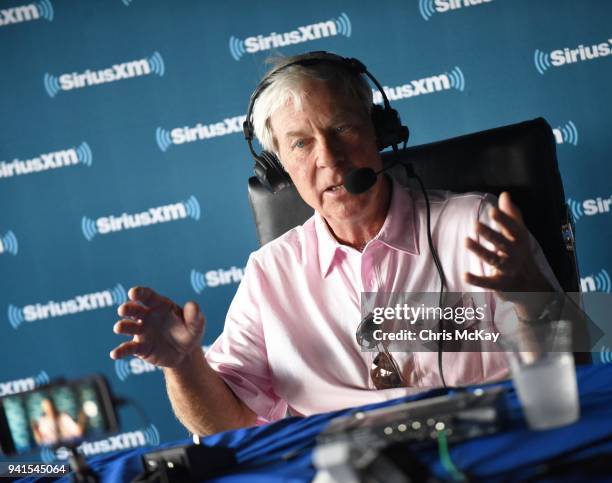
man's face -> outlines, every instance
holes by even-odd
[[[381,168],[382,162],[378,152],[374,130],[369,113],[355,100],[339,93],[325,82],[312,80],[303,84],[302,108],[298,111],[291,100],[272,114],[270,123],[281,161],[305,202],[322,214],[331,227],[345,227],[350,224],[368,222],[373,213],[380,213],[379,200],[385,199],[380,194],[384,184],[380,178],[375,187],[360,195],[353,195],[347,192],[342,185],[344,176],[353,169],[367,167],[377,170]]]

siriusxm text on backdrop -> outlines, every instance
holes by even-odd
[[[606,198],[599,196],[592,198],[585,199],[580,202],[568,197],[567,204],[573,217],[574,221],[578,221],[584,216],[592,216],[604,214],[608,214],[611,212],[612,204],[612,195]]]
[[[494,0],[419,0],[419,11],[424,20],[429,20],[436,13],[445,13],[455,11],[467,7],[472,7],[490,3]]]
[[[581,291],[585,293],[588,292],[593,292],[612,293],[612,280],[608,272],[604,267],[596,273],[584,276],[580,280]]]
[[[87,69],[82,72],[74,72],[61,74],[57,76],[48,73],[44,73],[43,80],[44,87],[48,95],[52,98],[56,96],[60,91],[67,91],[138,77],[152,75],[156,75],[163,77],[165,73],[165,64],[163,58],[160,53],[156,51],[150,57],[124,62],[119,64],[115,64],[108,68],[93,70]]]
[[[0,27],[42,19],[52,22],[54,18],[54,11],[53,6],[50,0],[38,0],[37,2],[0,9]]]
[[[11,162],[0,161],[0,179],[24,175],[73,166],[81,164],[87,167],[91,167],[93,160],[93,154],[88,142],[83,142],[75,147],[40,154],[28,159],[24,159],[14,158]]]
[[[237,61],[246,53],[250,54],[294,44],[302,43],[339,35],[347,37],[351,37],[352,31],[352,27],[350,19],[347,14],[343,12],[338,17],[310,24],[299,26],[292,30],[280,33],[274,32],[265,35],[261,34],[252,36],[242,39],[231,36],[229,40],[229,48],[231,56]]]
[[[27,304],[22,307],[18,307],[10,303],[7,310],[8,320],[10,324],[14,329],[18,329],[23,322],[30,322],[80,313],[106,308],[124,303],[127,299],[127,294],[124,288],[121,284],[116,284],[114,287],[104,290],[87,294],[77,295],[68,299],[60,301],[50,300],[44,303],[39,303]]]
[[[535,48],[533,60],[538,72],[543,75],[548,69],[554,67],[561,67],[563,66],[610,56],[612,53],[612,38],[608,38],[607,41],[596,44],[588,45],[581,44],[574,48],[568,47],[553,50],[549,52],[545,52]]]
[[[227,135],[235,133],[243,133],[242,125],[246,118],[245,114],[228,118],[226,118],[222,121],[207,124],[203,124],[199,122],[193,127],[189,126],[178,127],[168,130],[161,127],[157,128],[155,134],[157,144],[160,150],[165,152],[171,145],[178,145]]]
[[[244,278],[245,267],[239,268],[232,266],[228,269],[221,269],[210,270],[205,273],[192,269],[190,273],[190,281],[194,291],[199,294],[207,287],[212,288],[238,283]]]
[[[129,360],[121,359],[115,360],[115,372],[119,380],[123,383],[129,377],[133,375],[136,376],[163,370],[162,368],[149,363],[137,357],[135,357]]]
[[[578,131],[577,127],[573,121],[569,120],[566,124],[552,129],[555,140],[557,144],[568,144],[573,146],[577,146],[579,138]]]
[[[145,446],[156,446],[160,444],[160,436],[157,428],[154,424],[150,424],[144,428],[133,431],[124,432],[101,440],[83,442],[77,447],[77,451],[84,456],[89,456]],[[70,450],[63,446],[54,450],[49,447],[44,447],[41,451],[40,455],[43,462],[48,463],[57,460],[63,461],[68,459],[70,455]]]
[[[3,235],[0,234],[0,254],[8,253],[14,256],[18,255],[19,248],[19,244],[17,238],[12,230],[9,230]]]
[[[466,84],[465,77],[461,69],[457,65],[451,70],[444,73],[418,79],[414,79],[404,84],[393,87],[383,86],[385,94],[389,100],[396,101],[410,98],[422,95],[435,93],[453,89],[464,92]],[[383,101],[381,92],[377,90],[372,90],[374,103],[381,104]]]
[[[13,394],[29,391],[49,383],[50,379],[46,371],[42,370],[37,374],[23,378],[0,382],[0,397]]]
[[[191,218],[197,221],[200,219],[201,211],[200,205],[196,197],[192,195],[186,201],[159,206],[150,208],[144,211],[133,213],[123,213],[117,216],[113,215],[99,217],[95,220],[85,216],[81,218],[81,226],[82,232],[85,238],[90,241],[97,235],[106,235],[111,233],[134,229]]]
[[[162,367],[154,365],[141,359],[138,357],[133,357],[130,359],[118,359],[114,361],[116,375],[121,382],[125,382],[130,376],[139,376],[145,374],[149,374],[162,371]],[[208,352],[209,346],[205,345],[201,347],[204,353]]]

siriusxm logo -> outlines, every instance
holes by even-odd
[[[460,68],[456,66],[449,72],[408,82],[409,83],[395,87],[391,87],[383,86],[384,91],[388,98],[393,101],[446,90],[455,89],[463,92],[465,88],[465,78]],[[374,103],[382,103],[382,94],[378,91],[373,91],[373,97]]]
[[[165,65],[162,57],[159,52],[155,52],[150,57],[113,65],[112,67],[95,71],[87,70],[81,73],[76,72],[63,74],[56,76],[45,73],[43,80],[45,89],[48,95],[52,98],[56,96],[61,89],[65,91],[137,77],[155,74],[159,76],[164,76],[165,70]]]
[[[493,1],[491,0],[419,0],[419,11],[424,20],[428,21],[435,13],[444,13],[466,7],[476,6]]]
[[[39,0],[39,1],[25,5],[0,10],[0,27],[8,25],[20,23],[35,20],[42,18],[53,22],[54,13],[53,6],[49,0]]]
[[[595,292],[612,293],[612,285],[610,277],[606,269],[601,269],[599,273],[581,278],[581,288],[582,292]]]
[[[610,212],[612,201],[612,195],[608,198],[604,198],[598,197],[594,199],[587,199],[580,202],[576,201],[571,198],[568,198],[567,203],[571,211],[574,220],[577,221],[584,216],[592,216]]]
[[[159,432],[154,424],[151,424],[146,427],[137,431],[126,432],[104,439],[92,442],[84,442],[77,447],[77,451],[86,457],[108,452],[124,450],[144,446],[158,446],[160,443],[160,437]],[[61,447],[54,451],[48,447],[44,447],[41,451],[41,460],[45,463],[51,463],[57,460],[67,460],[71,454],[66,447]]]
[[[18,329],[23,322],[30,322],[90,311],[105,308],[124,303],[127,299],[127,294],[121,284],[117,284],[114,288],[109,289],[98,292],[82,295],[60,302],[50,301],[44,304],[38,303],[24,306],[20,308],[9,303],[8,310],[8,319],[10,324],[14,329]]]
[[[232,284],[239,283],[244,276],[244,268],[238,268],[233,266],[228,269],[219,269],[207,271],[205,274],[194,270],[191,271],[190,279],[193,290],[198,294],[201,294],[206,287],[214,288],[215,287]]]
[[[604,345],[603,347],[602,345],[602,349],[600,352],[600,359],[603,364],[607,364],[612,363],[612,350]]]
[[[128,361],[121,359],[115,361],[115,372],[118,378],[123,382],[131,375],[136,376],[162,370],[162,368],[149,363],[137,357],[134,357]],[[208,350],[209,346],[201,346],[204,353]]]
[[[542,52],[537,48],[534,53],[534,63],[538,72],[542,75],[549,69],[553,67],[561,67],[561,66],[608,56],[612,53],[612,38],[604,42],[588,46],[581,45],[573,49],[567,48],[555,50],[550,52]]]
[[[316,23],[304,26],[300,26],[295,30],[283,33],[279,33],[273,32],[266,36],[262,35],[252,36],[242,40],[231,36],[229,40],[229,48],[231,56],[237,61],[246,53],[253,54],[257,52],[299,43],[307,42],[333,36],[342,35],[350,38],[352,33],[352,28],[350,19],[345,13],[341,13],[338,18],[333,18],[329,20]]]
[[[199,221],[201,212],[198,200],[193,195],[187,200],[182,202],[150,208],[146,211],[132,214],[124,213],[119,216],[110,215],[98,218],[94,220],[84,216],[81,223],[82,232],[85,238],[90,241],[98,234],[103,235],[115,232],[143,227],[161,223],[165,223],[187,218],[191,218]]]
[[[61,168],[78,164],[82,164],[88,167],[92,166],[92,152],[87,142],[83,142],[79,146],[65,150],[57,151],[40,155],[30,159],[25,160],[15,159],[10,162],[0,161],[0,178],[6,178],[38,172]]]
[[[16,237],[10,229],[4,236],[0,236],[0,254],[7,253],[11,254],[16,256],[18,252],[18,241]]]
[[[27,391],[34,389],[37,387],[48,384],[50,381],[49,377],[44,370],[39,372],[37,375],[12,381],[0,382],[0,397]]]
[[[222,121],[206,125],[199,123],[192,127],[187,126],[174,128],[171,131],[158,127],[156,131],[156,141],[160,150],[164,152],[173,144],[182,144],[240,132],[243,133],[242,126],[246,118],[245,114],[244,115],[227,118]]]
[[[566,143],[577,147],[578,141],[578,132],[576,127],[574,123],[570,120],[563,126],[557,127],[552,130],[557,144],[562,144]]]
[[[115,361],[115,371],[118,378],[123,382],[131,375],[139,375],[156,371],[157,370],[161,370],[161,368],[135,357],[128,361],[121,359]]]

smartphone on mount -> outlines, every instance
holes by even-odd
[[[83,440],[102,437],[118,431],[118,419],[112,394],[106,379],[100,375],[93,375],[75,380],[61,380],[24,392],[0,397],[0,452],[8,456],[17,455],[31,452],[41,447],[54,447],[70,445],[76,445]]]

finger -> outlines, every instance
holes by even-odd
[[[137,302],[131,302],[131,301],[123,304],[118,307],[117,312],[119,316],[124,317],[131,317],[143,319],[146,317],[151,310]]]
[[[196,302],[190,301],[185,304],[183,311],[184,317],[186,321],[189,320],[193,320],[197,318],[199,314],[201,314],[199,307],[199,306]]]
[[[512,251],[512,241],[505,237],[504,235],[481,222],[478,222],[476,229],[476,232],[485,239],[492,243],[497,249],[503,252],[507,255],[510,255]]]
[[[138,301],[151,308],[154,308],[168,303],[169,299],[160,295],[156,292],[150,288],[137,286],[131,288],[128,293],[128,297],[133,301]]]
[[[524,223],[522,215],[519,208],[512,201],[509,192],[502,192],[498,200],[498,206],[500,210],[514,219]]]
[[[178,305],[172,302],[171,301],[171,306],[170,308],[171,310],[179,319],[184,321],[185,320],[184,317],[183,308],[182,308]]]
[[[132,340],[123,343],[118,346],[112,350],[109,354],[111,358],[116,360],[125,357],[134,355],[140,352],[143,348],[142,344]]]
[[[468,237],[466,240],[466,247],[475,254],[486,263],[496,268],[503,264],[507,257],[503,257],[499,255],[494,252],[487,249],[473,239]]]
[[[485,277],[466,272],[464,275],[464,279],[468,284],[492,290],[501,291],[504,287],[504,281],[498,277]]]
[[[113,329],[114,333],[118,334],[129,335],[141,335],[144,331],[144,325],[141,321],[137,321],[124,319],[119,321],[114,325]]]
[[[502,233],[509,238],[513,240],[521,240],[523,237],[524,226],[521,221],[519,221],[511,217],[507,214],[503,212],[499,209],[494,207],[490,211],[490,216],[500,225],[502,229]]]
[[[189,327],[195,331],[201,330],[205,323],[205,318],[199,307],[198,303],[190,301],[185,304],[183,312],[184,320]]]

